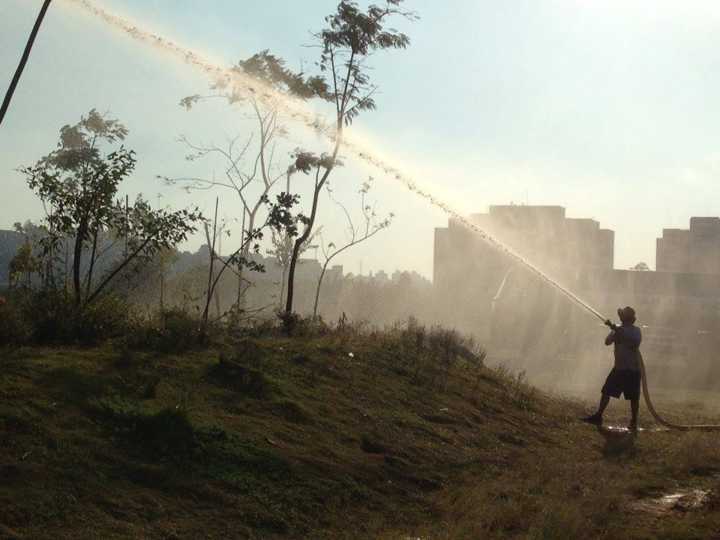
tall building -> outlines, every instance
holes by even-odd
[[[556,206],[491,206],[488,213],[469,216],[477,225],[520,254],[608,317],[615,318],[616,307],[630,305],[636,307],[643,330],[643,350],[655,376],[671,384],[684,372],[697,373],[699,386],[711,376],[720,380],[720,362],[715,362],[716,351],[720,350],[720,217],[692,217],[689,230],[665,229],[657,242],[657,271],[614,270],[614,232],[601,228],[596,220],[567,218],[564,207]],[[474,333],[496,355],[510,362],[532,360],[537,366],[556,365],[560,358],[567,359],[567,370],[572,371],[578,359],[588,355],[592,364],[602,353],[602,330],[599,323],[511,258],[483,241],[480,236],[451,219],[448,226],[436,229],[434,244],[434,282],[439,320],[462,331]]]
[[[525,206],[505,205],[490,207],[487,214],[471,214],[470,219],[482,229],[553,276],[559,278],[566,284],[573,285],[580,275],[599,270],[611,271],[614,260],[614,231],[602,229],[596,220],[567,218],[562,206]],[[522,289],[529,310],[532,303],[542,304],[541,297],[546,301],[547,287],[537,287],[538,282],[512,259],[483,241],[478,235],[451,219],[447,227],[435,229],[434,254],[434,283],[438,296],[438,309],[442,319],[463,330],[481,334],[489,332],[490,314],[494,299],[509,272],[513,274],[512,280],[533,284]]]
[[[691,217],[689,229],[663,229],[663,237],[657,239],[656,250],[656,263],[657,271],[664,272],[711,274],[720,274],[720,217]]]

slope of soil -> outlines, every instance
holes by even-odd
[[[386,334],[367,336],[330,336],[294,339],[260,338],[213,350],[175,356],[117,351],[110,347],[90,349],[31,348],[0,352],[0,538],[401,538],[411,536],[438,538],[591,538],[708,538],[720,532],[715,492],[720,464],[714,433],[641,432],[637,437],[603,433],[575,422],[584,405],[541,394],[519,379],[489,369],[455,365],[447,378],[438,358]],[[684,489],[705,492],[702,504],[646,512],[641,504]]]

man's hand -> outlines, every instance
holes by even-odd
[[[610,319],[606,320],[604,324],[610,328],[614,330],[615,328],[615,327],[614,323],[610,320],[608,320]]]

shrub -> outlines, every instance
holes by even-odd
[[[42,343],[78,343],[93,344],[124,334],[127,329],[129,308],[121,298],[111,295],[104,296],[83,309],[78,309],[72,300],[64,291],[52,290],[26,291],[16,291],[0,308],[1,334],[8,334],[15,341]],[[0,343],[10,338],[0,334]]]
[[[6,300],[3,296],[3,300],[0,304],[0,346],[15,345],[21,345],[29,342],[32,337],[33,331],[33,327],[22,307],[19,303],[11,300]]]
[[[312,417],[303,406],[291,400],[284,400],[275,404],[275,407],[278,414],[286,420],[293,423],[304,424],[308,424],[312,423]]]
[[[81,311],[76,321],[75,338],[84,343],[96,344],[107,339],[117,337],[126,333],[129,328],[129,307],[125,301],[118,296],[106,295],[87,306]]]
[[[162,409],[156,412],[145,412],[139,409],[134,405],[120,400],[102,399],[97,402],[98,410],[104,417],[115,425],[115,431],[120,433],[125,439],[135,447],[158,455],[181,455],[186,454],[196,447],[198,443],[195,430],[188,417],[186,410],[179,407]]]
[[[535,406],[537,399],[537,392],[535,388],[528,383],[525,371],[520,371],[514,375],[505,365],[501,365],[495,368],[495,373],[497,377],[507,390],[507,395],[512,403],[517,407],[523,410],[531,410]]]
[[[327,335],[331,330],[321,317],[305,317],[296,313],[277,312],[276,315],[280,322],[285,335],[299,337],[320,336]]]
[[[126,336],[125,346],[132,349],[150,350],[163,353],[179,353],[187,351],[199,346],[201,341],[199,320],[186,311],[176,308],[162,311],[156,318],[138,318],[133,322],[131,331]]]
[[[252,353],[245,352],[243,355],[232,357],[221,355],[218,362],[210,367],[208,371],[208,376],[218,384],[236,391],[247,396],[258,399],[263,399],[268,397],[271,392],[270,384],[264,375],[259,370],[246,367],[240,360],[249,360]]]
[[[32,318],[33,330],[33,341],[39,343],[68,342],[73,341],[75,332],[76,310],[69,298],[64,294],[57,291],[42,290],[35,292],[29,292],[25,299],[25,309]]]

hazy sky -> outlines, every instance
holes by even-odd
[[[410,49],[376,56],[372,76],[381,87],[377,111],[366,115],[353,128],[373,138],[387,155],[427,186],[437,185],[440,193],[464,212],[484,211],[489,204],[519,203],[564,205],[570,217],[592,217],[616,231],[616,266],[623,268],[644,260],[654,266],[655,239],[664,227],[687,227],[691,215],[720,215],[717,186],[720,163],[720,5],[717,1],[603,0],[454,0],[450,2],[407,0],[422,20],[401,26],[413,39]],[[131,40],[61,0],[54,0],[9,114],[0,130],[0,174],[6,187],[0,199],[0,227],[41,215],[41,209],[14,168],[34,161],[54,146],[59,128],[94,107],[120,118],[132,132],[127,144],[138,151],[139,167],[127,189],[131,193],[143,192],[164,204],[183,205],[196,202],[209,210],[212,195],[190,195],[162,186],[153,175],[213,174],[183,160],[184,150],[175,140],[180,133],[208,143],[249,130],[239,111],[213,102],[187,113],[177,105],[180,98],[207,90],[207,79],[187,66]],[[286,58],[291,67],[310,66],[315,59],[310,34],[335,7],[335,0],[292,2],[285,0],[98,0],[97,4],[228,64],[266,47]],[[396,222],[382,237],[341,261],[355,273],[362,258],[365,270],[406,268],[432,274],[432,230],[447,220],[376,171],[349,162],[334,184],[348,203],[363,176],[375,173],[378,208],[398,214]],[[0,89],[10,80],[41,0],[0,0]],[[329,241],[338,233],[337,217],[330,210],[323,216]],[[238,212],[233,199],[225,195],[222,212],[230,218]],[[299,130],[294,137],[311,149],[321,143]]]

